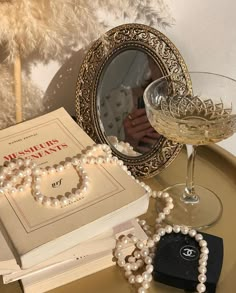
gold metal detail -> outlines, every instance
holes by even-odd
[[[185,62],[177,49],[171,41],[163,34],[157,30],[148,26],[139,24],[126,24],[114,28],[92,44],[86,55],[79,72],[76,87],[76,114],[77,122],[96,143],[109,143],[99,121],[98,100],[97,96],[98,84],[107,65],[117,55],[125,50],[141,50],[151,57],[160,69],[163,75],[168,75],[172,73],[177,73],[181,78],[181,82],[185,85],[187,89],[191,90],[191,82]],[[112,147],[113,154],[123,160],[134,176],[144,178],[151,177],[158,173],[169,165],[175,158],[181,149],[182,146],[178,144],[161,137],[151,151],[140,156],[134,157],[128,156],[121,153]]]

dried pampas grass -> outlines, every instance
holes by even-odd
[[[173,20],[170,15],[168,7],[163,0],[138,0],[134,1],[122,0],[64,0],[8,0],[0,1],[0,45],[4,45],[8,62],[13,62],[15,57],[19,51],[22,59],[30,58],[28,61],[42,60],[40,61],[57,60],[62,61],[75,50],[82,48],[97,38],[108,29],[124,23],[133,22],[138,22],[153,26],[164,26],[170,24]]]
[[[13,76],[9,70],[9,67],[1,64],[0,69],[1,84],[0,89],[0,104],[1,108],[0,113],[0,129],[2,129],[15,124],[16,123],[15,112],[15,100],[13,88],[14,82]],[[43,92],[41,91],[23,74],[22,78],[23,92],[22,90],[23,100],[23,107],[22,112],[23,116],[23,120],[27,120],[31,118],[35,117],[39,115],[43,112],[44,108],[43,103]]]
[[[38,61],[46,63],[54,59],[63,65],[67,59],[80,49],[86,48],[89,44],[110,29],[118,25],[126,23],[141,23],[155,27],[163,27],[173,23],[173,19],[170,14],[169,7],[165,4],[165,0],[138,0],[134,1],[128,0],[31,0],[0,0],[0,62],[5,66],[1,65],[0,74],[1,81],[0,94],[1,109],[0,112],[0,128],[4,128],[15,123],[15,99],[18,95],[13,93],[14,82],[12,77],[11,66],[19,55],[22,62],[22,68],[26,69],[22,77],[23,116],[23,120],[28,119],[40,114],[42,110],[42,92],[33,85],[27,76],[30,74],[30,65]]]

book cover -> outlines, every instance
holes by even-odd
[[[97,254],[104,251],[113,250],[115,246],[116,240],[121,234],[124,235],[131,233],[136,235],[138,233],[142,235],[140,231],[140,227],[135,219],[117,226],[112,229],[79,244],[72,248],[67,250],[32,267],[27,269],[21,269],[17,264],[13,255],[10,249],[6,249],[7,244],[3,240],[0,233],[0,247],[6,248],[0,251],[0,276],[2,273],[3,283],[6,284],[30,276],[40,271],[45,271],[49,270],[54,269],[58,266],[77,260],[80,260],[90,255]]]
[[[92,274],[112,266],[116,264],[114,259],[112,250],[108,250],[86,257],[82,259],[70,261],[63,265],[59,266],[46,271],[42,271],[22,279],[21,283],[25,293],[43,293],[73,281],[78,280],[84,277]],[[138,237],[141,241],[147,241],[147,236],[138,223],[135,227],[133,234]],[[125,255],[131,255],[135,247],[133,243],[128,243],[122,250]]]
[[[14,254],[19,265],[23,268],[28,268],[105,231],[121,223],[145,213],[148,207],[148,195],[142,187],[138,184],[119,167],[115,164],[108,163],[101,165],[86,165],[86,169],[91,182],[86,196],[72,204],[62,208],[48,208],[37,203],[33,197],[30,189],[23,193],[5,194],[0,196],[0,212],[1,230]],[[81,153],[83,149],[94,143],[84,131],[78,126],[64,109],[62,108],[50,113],[0,131],[0,165],[7,161],[21,157],[33,159],[40,167],[52,166]],[[42,191],[51,196],[55,196],[59,193],[63,194],[69,191],[78,184],[79,177],[74,168],[67,171],[48,176],[42,182]]]

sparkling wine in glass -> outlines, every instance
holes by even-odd
[[[236,81],[230,78],[218,74],[203,72],[190,72],[192,87],[191,91],[186,85],[181,75],[174,74],[163,77],[151,83],[146,89],[144,93],[144,98],[148,119],[157,132],[171,140],[186,145],[188,158],[187,163],[187,171],[186,182],[167,187],[164,191],[166,191],[173,197],[175,207],[166,220],[170,224],[182,224],[199,229],[213,225],[221,216],[223,207],[220,198],[212,191],[200,185],[194,185],[194,167],[197,145],[205,145],[218,142],[231,136],[236,132]]]

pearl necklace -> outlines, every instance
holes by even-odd
[[[124,269],[125,273],[125,276],[130,284],[135,284],[138,288],[137,293],[146,293],[152,279],[152,273],[154,268],[152,264],[156,245],[165,234],[176,233],[181,233],[184,235],[188,235],[197,241],[201,252],[199,260],[198,273],[199,271],[198,279],[198,283],[196,287],[196,292],[201,293],[206,291],[206,287],[204,283],[206,282],[207,263],[209,251],[207,247],[207,243],[203,238],[202,234],[199,233],[195,230],[189,228],[186,226],[173,225],[175,226],[166,225],[164,228],[159,226],[161,223],[170,212],[173,207],[172,199],[167,192],[159,192],[151,191],[151,197],[161,199],[165,201],[166,205],[163,210],[156,219],[156,232],[152,235],[149,224],[147,225],[146,221],[137,219],[140,225],[149,237],[146,243],[142,242],[134,235],[123,236],[117,240],[116,246],[114,252],[114,256],[116,257],[118,266]],[[131,241],[135,246],[133,253],[129,256],[123,254],[122,249]],[[133,273],[141,270],[142,268],[144,269],[142,273]]]
[[[24,160],[20,158],[14,161],[10,161],[6,166],[2,166],[0,170],[0,194],[7,192],[11,194],[24,192],[26,188],[31,188],[33,196],[37,202],[52,207],[65,206],[79,198],[84,196],[88,189],[89,182],[89,178],[83,166],[87,164],[96,164],[111,163],[119,166],[132,178],[144,188],[149,195],[149,197],[158,198],[165,201],[165,206],[162,212],[159,213],[156,219],[156,232],[152,235],[149,225],[147,225],[145,220],[138,220],[139,223],[149,237],[146,243],[142,242],[134,235],[129,235],[121,237],[117,242],[114,252],[118,265],[124,268],[126,277],[131,284],[142,284],[138,289],[138,293],[145,293],[150,286],[152,278],[151,274],[153,270],[152,259],[154,255],[155,246],[165,234],[176,233],[180,233],[195,238],[199,245],[201,250],[198,269],[199,273],[198,280],[199,282],[195,290],[199,293],[205,292],[206,288],[204,284],[206,280],[207,263],[209,251],[207,247],[207,243],[203,238],[203,236],[196,231],[185,226],[173,226],[168,225],[164,228],[160,228],[161,223],[174,207],[172,199],[167,192],[160,192],[152,191],[149,186],[135,178],[123,163],[123,162],[116,157],[112,156],[112,152],[109,146],[105,144],[99,144],[86,148],[83,153],[62,164],[60,164],[55,167],[39,168],[36,163],[28,159]],[[42,194],[40,188],[41,177],[58,172],[62,172],[71,167],[75,168],[82,179],[81,187],[74,192],[64,196],[51,198]],[[127,258],[123,254],[121,250],[128,242],[132,242],[136,247],[132,255]],[[144,272],[135,276],[133,272],[138,270],[145,266]],[[103,155],[96,155],[102,151]]]
[[[34,199],[39,203],[47,207],[64,207],[78,200],[83,199],[89,188],[89,177],[83,166],[89,164],[93,164],[114,163],[118,165],[130,175],[132,175],[123,164],[123,162],[116,157],[113,157],[110,147],[104,143],[99,145],[94,145],[85,149],[82,154],[78,155],[69,160],[54,167],[41,168],[37,166],[37,164],[29,159],[25,159],[20,158],[9,162],[1,168],[0,175],[0,194],[7,192],[11,194],[17,193],[23,193],[27,188],[31,188]],[[42,177],[49,175],[63,172],[73,167],[76,170],[82,182],[80,188],[75,190],[75,191],[62,196],[50,197],[41,193],[41,183]],[[97,155],[101,153],[103,155]]]

